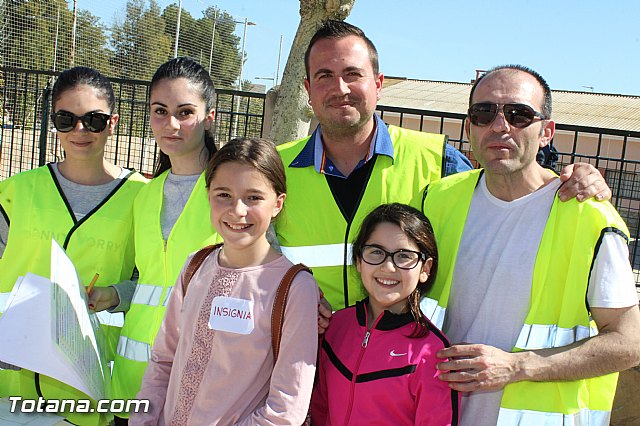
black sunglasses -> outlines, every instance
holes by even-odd
[[[469,118],[472,124],[482,127],[487,126],[493,122],[501,109],[507,122],[511,125],[517,128],[525,128],[532,124],[536,118],[543,120],[549,119],[546,115],[536,111],[531,107],[525,104],[515,103],[500,104],[485,102],[472,104],[468,111]]]
[[[75,114],[62,110],[52,114],[51,117],[54,125],[57,130],[64,133],[71,132],[76,126],[79,119],[86,129],[93,133],[100,133],[105,129],[112,115],[98,112],[89,112],[81,116],[76,116]]]

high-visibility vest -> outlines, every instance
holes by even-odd
[[[131,278],[134,266],[133,203],[139,191],[148,181],[139,174],[132,172],[125,176],[114,189],[96,208],[78,221],[63,195],[51,164],[18,174],[0,183],[0,204],[5,212],[10,225],[7,246],[0,261],[0,314],[17,278],[29,272],[46,277],[50,277],[51,238],[55,239],[64,249],[76,267],[81,284],[87,286],[96,273],[100,274],[95,286],[107,286]],[[32,371],[1,370],[0,375],[0,396],[21,395],[26,398],[38,398],[37,386],[44,398],[57,399],[71,399],[88,398],[82,393],[54,379],[40,375],[37,382]],[[124,318],[123,314],[103,312],[97,315],[106,337],[106,359],[112,361]],[[72,423],[87,424],[98,424],[98,415],[82,414],[70,414],[66,416]]]
[[[372,160],[375,164],[357,204],[357,210],[352,220],[345,219],[324,175],[317,173],[313,166],[298,168],[288,166],[307,144],[308,138],[278,146],[285,167],[287,180],[287,197],[284,208],[278,217],[275,226],[282,253],[294,263],[303,263],[311,268],[316,279],[326,298],[335,310],[351,305],[366,296],[358,272],[351,266],[351,245],[365,216],[376,207],[384,203],[401,202],[420,209],[423,189],[428,184],[442,176],[446,136],[413,131],[389,125],[388,130],[393,144],[394,159],[384,155],[378,155]]]
[[[513,351],[532,350],[565,346],[597,334],[597,327],[591,318],[585,298],[592,264],[604,233],[612,231],[629,238],[628,228],[610,203],[589,200],[580,203],[575,200],[561,203],[556,195],[545,227],[535,261],[532,279],[531,304]],[[539,382],[523,381],[510,384],[505,387],[498,418],[498,425],[604,425],[608,423],[617,381],[617,373],[588,379],[571,381]],[[423,209],[432,223],[438,245],[439,262],[436,280],[421,304],[423,311],[440,328],[444,321],[459,246],[474,190],[483,171],[475,170],[448,177],[428,187]]]
[[[200,176],[182,212],[174,225],[166,243],[163,238],[160,220],[163,200],[163,191],[168,171],[150,182],[140,193],[135,202],[134,210],[136,265],[140,274],[138,283],[119,339],[112,377],[112,398],[133,399],[140,388],[143,375],[150,357],[151,346],[162,323],[171,291],[189,254],[207,245],[223,242],[212,226],[210,219],[210,208],[205,184],[204,173]],[[118,416],[129,417],[125,412]]]

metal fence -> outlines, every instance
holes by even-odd
[[[71,2],[63,0],[0,0],[0,66],[16,68],[62,70],[79,65],[92,67],[107,75],[123,78],[150,79],[154,70],[171,56],[190,56],[197,60],[210,72],[217,87],[239,88],[243,60],[250,63],[251,58],[245,55],[241,37],[246,29],[244,22],[213,5],[205,5],[202,0],[180,0],[182,7],[179,13],[178,2],[162,2],[145,0],[129,1],[118,7],[95,6],[96,1],[78,0]],[[261,36],[273,40],[273,46],[278,46],[278,34],[269,34],[262,31]],[[192,16],[189,10],[199,11]],[[172,3],[162,7],[158,3]]]
[[[635,152],[640,151],[640,132],[556,124],[556,135],[552,143],[560,153],[555,169],[558,173],[565,165],[577,162],[590,163],[600,170],[613,192],[612,202],[628,225],[631,234],[630,247],[630,258],[634,271],[636,286],[640,288],[640,155],[632,159],[630,155],[631,144],[635,144]],[[418,130],[448,134],[450,143],[462,152],[477,166],[464,131],[464,121],[467,116],[463,114],[383,106],[378,105],[378,112],[385,122]]]
[[[0,67],[0,180],[46,163],[62,159],[64,154],[48,118],[50,114],[50,92],[56,73],[4,67]],[[629,156],[633,144],[640,149],[640,132],[572,126],[557,124],[553,143],[560,153],[556,171],[565,165],[579,161],[591,163],[601,171],[613,191],[613,203],[627,223],[631,232],[630,255],[634,270],[636,285],[640,286],[640,156]],[[137,170],[149,176],[152,172],[158,151],[149,126],[148,108],[149,82],[112,78],[116,99],[116,109],[120,116],[120,121],[106,148],[106,158],[119,165]],[[219,145],[235,136],[248,137],[260,137],[262,133],[265,102],[264,94],[219,89],[216,104],[216,140]],[[378,112],[385,122],[424,131],[449,134],[449,142],[476,163],[464,134],[464,114],[382,106],[378,105]]]
[[[56,133],[49,120],[51,109],[51,89],[57,73],[0,67],[0,107],[2,128],[0,134],[0,179],[37,167],[45,163],[62,159],[63,153]],[[111,78],[116,98],[116,110],[120,116],[115,135],[109,139],[105,155],[108,160],[123,166],[137,170],[147,175],[151,175],[158,151],[149,126],[148,108],[149,82],[145,81]],[[260,137],[263,125],[265,94],[219,89],[216,100],[216,140],[219,145],[236,136],[247,137]]]

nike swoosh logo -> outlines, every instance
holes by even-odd
[[[397,357],[407,355],[407,353],[396,354],[394,350],[393,349],[390,353],[390,356],[395,357]]]

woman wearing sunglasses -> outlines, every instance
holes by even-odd
[[[97,273],[96,287],[109,285],[131,278],[134,270],[133,222],[132,215],[133,201],[146,181],[141,175],[113,164],[104,158],[105,146],[118,121],[113,90],[109,81],[96,70],[84,67],[76,67],[62,72],[53,87],[52,98],[52,119],[65,154],[64,160],[12,176],[0,183],[0,316],[17,277],[29,272],[46,277],[50,277],[50,258],[52,237],[64,248],[76,267],[81,283],[87,285]],[[53,379],[25,370],[0,369],[0,397],[19,394],[25,398],[68,399],[87,398],[83,394]],[[122,314],[100,313],[99,318],[107,335],[107,357],[112,360],[119,331],[124,319]],[[73,424],[101,424],[98,414],[65,414]]]

